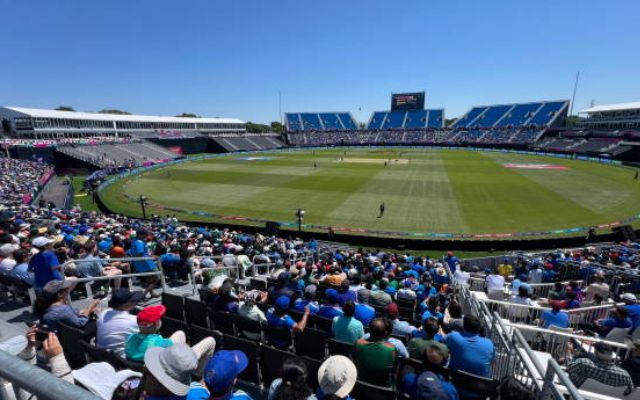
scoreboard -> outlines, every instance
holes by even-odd
[[[400,93],[392,94],[391,109],[392,111],[399,110],[423,110],[425,106],[425,92],[415,92],[413,93]]]

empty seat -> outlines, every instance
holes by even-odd
[[[260,364],[263,382],[265,387],[269,387],[273,381],[281,376],[282,365],[287,358],[296,358],[297,356],[290,352],[264,345],[260,345]]]
[[[348,343],[336,340],[336,339],[331,338],[327,340],[327,343],[329,355],[342,355],[350,358],[353,354],[355,347],[353,343]]]
[[[317,359],[324,359],[326,354],[326,345],[325,334],[323,331],[310,328],[305,328],[303,331],[295,335],[295,353],[301,356],[308,356]]]
[[[195,344],[207,337],[213,337],[216,342],[216,348],[220,348],[223,347],[223,333],[219,331],[203,327],[193,324],[189,325],[190,333],[189,337],[191,346]]]
[[[73,370],[81,368],[87,364],[86,356],[84,350],[81,345],[81,342],[86,339],[84,331],[80,329],[67,325],[61,322],[58,322],[58,328],[57,335],[64,352],[66,358],[69,365]]]
[[[204,327],[208,327],[207,314],[208,314],[206,305],[198,299],[188,298],[184,298],[184,305],[185,321],[190,324],[195,324]]]
[[[209,310],[209,315],[210,325],[215,329],[220,331],[225,334],[231,335],[235,335],[234,314],[228,312],[222,311],[217,311]]]
[[[227,350],[240,350],[247,356],[248,362],[248,366],[239,376],[240,379],[259,385],[261,382],[258,365],[260,360],[259,351],[259,345],[253,341],[225,334],[223,340],[224,341],[223,348]]]
[[[188,340],[189,331],[188,326],[184,321],[175,319],[165,316],[162,320],[160,331],[160,333],[163,337],[168,338],[173,334],[178,331],[184,332]]]
[[[356,399],[379,400],[396,400],[396,393],[392,387],[387,387],[379,386],[368,383],[358,380],[352,392],[352,397]]]
[[[165,316],[179,320],[184,320],[184,297],[179,295],[163,292],[161,297],[162,303],[166,308],[166,312]]]
[[[475,394],[474,398],[480,397],[485,398],[498,398],[500,382],[496,380],[480,376],[459,370],[451,370],[451,374],[452,382],[460,392],[459,392],[461,399],[468,398],[469,396],[465,397],[463,393]]]

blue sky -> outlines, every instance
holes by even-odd
[[[366,121],[373,111],[389,109],[390,92],[426,90],[427,107],[446,107],[446,117],[459,116],[474,105],[509,102],[570,98],[576,70],[582,74],[574,111],[588,107],[592,100],[599,104],[640,100],[639,0],[594,1],[590,0],[414,1],[341,0],[169,1],[158,0],[60,1],[0,0],[0,49],[0,105],[53,108],[64,103],[84,112],[116,107],[135,113],[174,115],[185,111],[207,116],[233,116],[257,122],[278,120],[278,91],[282,92],[283,111],[351,111],[359,121]]]

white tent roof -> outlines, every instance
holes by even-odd
[[[244,123],[244,121],[234,118],[188,118],[168,116],[125,115],[110,114],[52,110],[16,107],[4,107],[10,110],[36,118],[50,118],[73,119],[87,120],[116,121],[141,122],[184,123]]]
[[[581,111],[581,113],[592,113],[612,111],[631,110],[636,109],[640,109],[640,102],[631,102],[627,103],[621,103],[606,105],[595,106]]]

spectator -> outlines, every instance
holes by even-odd
[[[138,325],[136,316],[130,313],[143,297],[142,291],[130,291],[127,289],[118,289],[113,292],[109,303],[109,307],[98,315],[97,322],[97,326],[96,347],[110,350],[120,356],[124,356],[124,347],[129,336],[138,332]]]
[[[359,378],[363,381],[377,385],[384,386],[390,385],[392,380],[391,376],[397,357],[397,352],[395,346],[387,341],[387,330],[384,319],[380,318],[375,318],[370,325],[370,335],[369,340],[361,339],[356,342],[354,359],[357,366]]]
[[[409,280],[405,280],[403,284],[403,287],[399,289],[396,295],[397,300],[398,299],[410,300],[414,300],[418,297],[417,296],[416,292],[412,289],[412,285],[413,283]]]
[[[634,387],[640,387],[640,339],[636,338],[628,344],[629,349],[630,353],[628,357],[624,360],[620,366],[628,372],[632,378]]]
[[[448,357],[448,350],[444,344],[439,343],[443,336],[439,334],[440,328],[437,319],[432,317],[423,321],[423,329],[414,332],[414,337],[408,342],[407,349],[411,358],[420,359],[424,356],[426,350],[433,342],[445,348]]]
[[[527,281],[531,284],[538,284],[542,283],[543,273],[543,271],[541,267],[541,263],[535,263],[532,268],[529,272],[527,276]]]
[[[8,276],[9,274],[17,264],[14,256],[14,252],[18,250],[21,246],[11,243],[5,243],[0,246],[0,275]]]
[[[348,280],[344,279],[341,283],[338,291],[339,303],[341,307],[348,301],[357,302],[357,297],[356,292],[350,290],[350,284]]]
[[[131,335],[126,342],[124,352],[127,359],[134,361],[139,361],[146,360],[146,353],[152,348],[167,348],[179,344],[186,343],[186,336],[184,332],[180,331],[174,332],[169,338],[165,338],[158,333],[161,326],[161,319],[164,315],[166,311],[166,307],[162,305],[148,306],[138,313],[137,320],[139,332]],[[208,337],[191,347],[202,364],[213,352],[215,348],[215,340],[211,337]]]
[[[311,315],[315,315],[319,311],[320,307],[316,299],[316,293],[317,287],[312,284],[305,287],[304,294],[304,298],[299,298],[294,302],[293,309],[302,313],[307,306],[308,306]]]
[[[367,304],[369,299],[369,290],[360,290],[358,293],[358,301],[355,305],[355,318],[361,322],[365,326],[369,326],[370,322],[375,318],[375,309]]]
[[[503,300],[504,295],[505,281],[504,277],[499,274],[494,270],[488,269],[486,278],[485,278],[487,294],[490,299],[497,300]]]
[[[42,289],[50,280],[62,280],[63,276],[61,272],[61,266],[58,259],[52,251],[53,240],[45,237],[40,236],[33,239],[32,242],[33,247],[39,252],[29,260],[29,272],[34,272],[34,288],[38,291]]]
[[[444,259],[444,260],[447,264],[448,265],[451,272],[453,275],[457,271],[457,267],[459,263],[459,259],[455,256],[453,252],[449,251]]]
[[[449,302],[449,303],[444,315],[443,322],[443,328],[445,332],[456,331],[463,332],[463,320],[462,309],[460,305],[457,301],[453,300]]]
[[[34,273],[29,271],[30,252],[25,249],[17,249],[13,254],[16,264],[13,268],[9,273],[9,277],[20,281],[29,286],[33,286],[35,277]]]
[[[518,294],[510,299],[510,303],[517,305],[509,307],[507,315],[510,319],[523,320],[527,319],[532,311],[532,307],[536,307],[537,303],[530,299],[530,296],[527,287],[522,285],[518,287]]]
[[[123,274],[120,269],[112,267],[108,267],[106,262],[95,256],[97,250],[95,242],[92,240],[87,240],[82,247],[82,253],[79,258],[79,262],[77,262],[76,274],[81,278],[98,277],[105,276],[114,277]],[[121,279],[116,277],[113,281],[114,289],[119,289],[121,284]]]
[[[74,280],[68,279],[66,280],[53,280],[48,282],[42,290],[42,295],[38,297],[34,303],[33,308],[34,314],[40,318],[40,324],[45,325],[50,331],[57,332],[59,322],[76,328],[83,329],[90,336],[94,332],[95,324],[89,324],[89,318],[96,309],[100,301],[99,299],[93,299],[86,308],[80,311],[77,310],[67,303],[70,291],[75,285]]]
[[[146,238],[148,232],[141,230],[130,234],[132,241],[131,246],[127,252],[127,255],[131,257],[149,257],[150,253],[147,244],[142,238]],[[155,264],[152,260],[146,260],[142,261],[132,261],[133,271],[137,273],[152,272],[158,271]],[[144,291],[145,299],[148,295],[151,297],[160,297],[154,293],[153,290],[158,280],[157,276],[152,276],[143,277],[146,284]]]
[[[352,400],[350,394],[354,387],[358,378],[358,372],[353,362],[347,357],[340,355],[335,355],[328,358],[323,362],[318,371],[318,378],[319,386],[315,396],[319,400]]]
[[[316,400],[316,396],[312,392],[307,383],[307,369],[306,365],[302,359],[297,357],[285,359],[282,368],[281,377],[274,380],[269,389],[268,400],[305,400]]]
[[[191,399],[191,392],[196,389],[190,389],[191,377],[197,370],[198,364],[198,358],[194,351],[187,345],[183,343],[178,343],[166,348],[158,347],[150,348],[144,355],[145,372],[142,380],[143,384],[142,389],[145,395],[145,400],[161,400]],[[193,397],[194,400],[200,397]]]
[[[234,350],[219,350],[208,361],[205,367],[203,375],[202,384],[198,383],[192,384],[186,399],[189,400],[251,400],[251,397],[246,393],[240,390],[234,390],[237,378],[248,366],[248,360],[246,356],[242,351]]]
[[[594,300],[594,295],[599,295],[604,299],[602,300],[607,300],[609,296],[610,286],[604,282],[604,278],[601,274],[594,275],[593,282],[587,288],[585,292],[585,301],[589,302]]]
[[[304,314],[301,320],[296,323],[287,313],[290,306],[290,299],[285,296],[281,296],[276,299],[275,306],[269,310],[267,317],[267,325],[271,327],[283,327],[288,329],[293,333],[294,331],[301,332],[305,329],[309,315],[309,307],[305,308]],[[277,347],[285,347],[289,344],[278,340],[271,339]]]
[[[412,399],[429,400],[457,400],[458,396],[456,388],[443,376],[445,366],[448,360],[448,351],[445,346],[434,341],[419,359],[425,359],[425,372],[407,373],[402,380],[402,387],[401,391],[408,394]]]
[[[568,328],[570,323],[569,316],[565,311],[561,311],[562,306],[562,302],[558,300],[552,300],[550,304],[552,308],[551,310],[546,310],[542,313],[541,322],[543,328],[548,329],[552,326],[559,328]]]
[[[238,315],[249,320],[258,322],[262,324],[266,324],[267,320],[263,312],[256,304],[261,301],[262,294],[258,291],[250,291],[245,293],[244,300],[240,302],[238,309]],[[241,332],[245,337],[256,340],[262,339],[260,333],[243,331]]]
[[[595,321],[595,325],[596,329],[602,337],[606,337],[609,332],[614,328],[629,329],[632,327],[632,321],[628,316],[628,312],[625,306],[616,306],[612,312],[611,317],[602,319]]]
[[[392,321],[392,334],[399,336],[410,336],[417,328],[405,321],[399,320],[399,311],[398,307],[396,303],[390,303],[386,309],[388,318]]]
[[[633,382],[631,377],[627,371],[613,363],[614,358],[612,347],[599,341],[595,346],[595,356],[594,360],[587,357],[578,358],[567,365],[566,370],[571,380],[578,389],[587,379],[591,378],[605,385],[615,387],[626,387],[625,395],[630,393],[633,388]]]
[[[363,338],[365,334],[363,324],[354,317],[355,311],[355,305],[353,301],[347,301],[343,307],[343,315],[334,317],[332,325],[332,331],[335,338],[340,341],[348,343],[354,343],[358,340]]]
[[[393,301],[392,297],[385,291],[388,287],[388,280],[382,279],[379,283],[379,290],[370,290],[369,305],[376,307],[385,307]]]
[[[222,311],[237,314],[239,305],[239,302],[234,290],[232,280],[227,278],[224,281],[221,287],[219,288],[217,293],[218,295],[214,301],[213,306],[214,311]]]
[[[449,369],[457,369],[484,377],[491,377],[491,368],[495,355],[493,343],[488,339],[480,336],[481,324],[478,317],[471,315],[465,315],[463,322],[463,333],[453,332],[446,336],[445,343],[450,350],[451,356]]]
[[[632,322],[632,329],[629,334],[633,334],[640,324],[640,304],[638,303],[635,295],[631,293],[625,293],[620,296],[620,298],[625,304],[625,308],[627,309],[628,315]]]
[[[326,302],[320,308],[317,315],[324,318],[333,319],[334,317],[343,315],[343,312],[339,305],[340,298],[338,292],[334,289],[327,289],[325,293]]]

